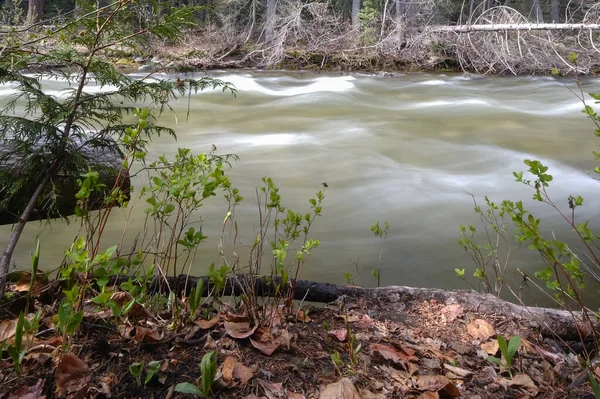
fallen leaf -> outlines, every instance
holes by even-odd
[[[262,327],[258,328],[250,339],[251,344],[262,353],[270,357],[279,347],[280,343],[275,340],[273,336],[267,328]]]
[[[210,329],[217,325],[221,318],[221,314],[219,313],[211,319],[209,320],[205,320],[203,319],[194,321],[195,324],[202,329]]]
[[[39,379],[34,385],[24,385],[19,388],[15,391],[11,393],[8,399],[45,399],[47,395],[42,395],[43,388],[46,380]]]
[[[84,396],[88,389],[91,375],[91,372],[87,364],[80,359],[75,355],[71,353],[65,353],[60,360],[56,368],[55,383],[57,396],[61,397],[66,394],[75,392]]]
[[[296,317],[298,321],[305,323],[313,322],[312,321],[312,320],[308,315],[308,310],[298,310],[296,313]]]
[[[233,377],[235,380],[239,380],[242,385],[245,385],[249,380],[253,378],[257,369],[257,366],[252,367],[248,367],[237,361],[233,370]]]
[[[395,364],[404,366],[404,362],[410,360],[416,360],[416,357],[411,354],[408,354],[402,350],[396,349],[396,348],[380,344],[370,344],[369,348],[370,352],[372,358],[375,363],[382,363],[386,361],[389,361]],[[414,350],[410,352],[414,354]]]
[[[233,372],[235,365],[237,361],[234,357],[230,356],[229,356],[227,357],[226,357],[222,365],[221,371],[223,380],[227,386],[231,387],[233,382]]]
[[[342,378],[340,381],[327,385],[325,389],[320,393],[319,399],[361,399],[361,398],[356,388],[350,379],[346,378]]]
[[[283,390],[283,382],[275,383],[271,383],[263,380],[259,380],[259,383],[268,399],[277,399],[285,397],[285,393]]]
[[[462,305],[458,304],[450,304],[452,305],[448,305],[441,309],[441,313],[444,321],[448,323],[452,322],[463,314],[463,309]]]
[[[491,324],[484,320],[480,319],[476,319],[467,324],[467,330],[471,336],[477,339],[484,340],[492,337],[495,333],[494,329]]]
[[[135,326],[135,333],[134,340],[138,343],[154,343],[161,340],[162,338],[161,334],[157,331],[152,329],[140,326]]]
[[[373,319],[368,315],[366,314],[362,316],[362,317],[359,321],[354,324],[357,328],[366,329],[373,327],[374,323]]]
[[[48,279],[44,273],[37,273],[32,287],[31,292],[34,297],[38,296],[46,290],[48,286]],[[24,292],[28,292],[30,288],[31,280],[31,272],[24,272],[21,278],[16,282],[15,291]]]
[[[417,397],[413,397],[416,399],[439,399],[440,397],[438,392],[435,392],[427,391],[422,393]]]
[[[250,322],[237,322],[225,321],[224,326],[227,334],[233,338],[240,339],[244,339],[249,337],[255,332],[258,327],[258,324],[251,327]]]
[[[303,394],[294,392],[288,390],[287,393],[287,398],[290,399],[306,399],[306,398]]]
[[[451,398],[460,397],[461,395],[457,388],[447,377],[439,375],[422,375],[417,377],[416,383],[419,390],[441,392],[442,396]]]
[[[328,336],[335,338],[340,342],[342,342],[346,341],[347,337],[347,329],[339,329],[335,330],[331,330],[328,332]]]
[[[284,346],[288,350],[290,350],[291,344],[291,339],[292,339],[291,335],[287,329],[281,329],[282,330],[279,330],[278,336],[277,338],[279,343]]]
[[[487,354],[492,356],[496,354],[498,352],[499,348],[499,344],[497,340],[490,340],[489,342],[483,343],[480,345],[481,349],[487,353]]]
[[[474,373],[470,371],[465,369],[450,365],[446,364],[444,364],[444,368],[446,369],[455,375],[462,378],[466,378]]]
[[[508,381],[508,385],[514,387],[518,387],[523,389],[532,396],[536,396],[538,394],[539,390],[533,381],[528,375],[523,373],[520,373],[515,375],[512,379]]]
[[[8,344],[14,344],[14,336],[15,336],[18,319],[4,319],[0,324],[0,342],[7,341]]]
[[[203,347],[205,349],[209,351],[212,350],[217,349],[218,346],[216,341],[212,338],[210,334],[208,334],[207,337],[206,341]]]

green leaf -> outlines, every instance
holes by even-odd
[[[512,338],[511,336],[509,343],[508,342],[507,355],[508,356],[507,363],[510,364],[512,360],[512,359],[517,352],[520,346],[521,342],[521,337],[517,336],[513,336]]]
[[[77,311],[79,312],[75,312],[69,320],[66,327],[66,333],[69,334],[74,334],[83,319],[84,314],[83,311]]]
[[[186,382],[182,382],[184,383],[178,383],[175,388],[175,392],[177,392],[185,394],[190,394],[202,397],[204,397],[203,393],[200,391],[196,385]]]

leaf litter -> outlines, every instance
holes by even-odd
[[[502,315],[477,314],[465,311],[460,305],[439,303],[434,301],[403,303],[401,299],[391,296],[387,298],[345,298],[344,302],[293,310],[290,316],[283,307],[264,308],[271,325],[258,324],[242,309],[237,313],[206,313],[207,317],[174,325],[152,315],[141,305],[132,316],[124,319],[117,328],[107,322],[101,313],[87,312],[74,344],[67,350],[67,342],[58,334],[50,311],[45,314],[38,333],[30,335],[30,343],[24,349],[22,376],[15,376],[11,358],[3,351],[0,363],[0,397],[15,399],[66,397],[129,398],[135,397],[176,398],[175,385],[182,382],[197,384],[200,380],[200,360],[209,351],[215,351],[218,370],[213,388],[215,398],[315,398],[326,399],[349,398],[413,398],[417,399],[454,398],[581,398],[591,391],[588,378],[575,355],[569,354],[564,343],[552,337],[545,337]],[[497,339],[500,334],[505,337],[520,336],[522,344],[515,356],[511,377],[507,368],[487,361],[488,356],[501,357]],[[6,313],[0,323],[0,338],[9,344],[14,343],[17,317]],[[138,382],[128,368],[135,363],[142,364],[143,376]],[[148,379],[149,363],[159,364]],[[126,303],[129,298],[116,296],[117,301]]]

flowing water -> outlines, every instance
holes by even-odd
[[[231,171],[233,184],[241,190],[246,202],[236,212],[243,245],[249,245],[258,223],[254,191],[262,176],[271,176],[280,187],[285,206],[298,211],[308,211],[308,198],[328,183],[323,213],[311,229],[311,237],[322,240],[303,270],[302,278],[345,284],[344,272],[353,273],[356,285],[373,286],[376,282],[369,272],[377,266],[381,243],[369,230],[374,221],[388,221],[391,227],[382,260],[382,284],[448,288],[468,288],[455,275],[454,268],[474,267],[465,252],[457,245],[459,224],[477,223],[470,192],[482,205],[485,194],[495,201],[521,198],[538,216],[545,217],[558,238],[571,234],[549,208],[532,202],[530,190],[515,182],[511,172],[525,170],[523,159],[534,158],[548,165],[554,178],[550,193],[566,211],[568,195],[581,195],[587,200],[576,216],[598,226],[598,195],[600,184],[586,173],[593,168],[593,124],[580,113],[582,106],[561,80],[549,77],[496,77],[429,75],[421,74],[391,77],[241,71],[237,72],[216,72],[211,75],[233,83],[238,91],[237,98],[216,90],[196,94],[173,104],[178,116],[165,114],[160,122],[176,128],[178,141],[165,137],[155,139],[149,147],[149,156],[173,155],[179,147],[188,147],[197,152],[209,151],[214,143],[221,153],[235,153],[241,157]],[[29,223],[13,258],[19,268],[27,268],[36,235],[40,233],[42,245],[42,269],[51,269],[58,264],[78,230],[78,225],[56,221],[51,224]],[[202,209],[204,233],[210,237],[201,248],[191,273],[204,275],[210,262],[218,262],[217,242],[226,204],[216,197]],[[516,267],[532,275],[541,265],[535,252],[522,248],[511,253],[508,279],[516,289],[521,279]],[[116,210],[106,233],[107,241],[118,241],[127,216],[123,210]],[[144,223],[144,203],[140,203],[131,212],[129,242]],[[548,304],[544,297],[532,287],[523,294],[530,302]],[[600,80],[585,80],[585,91],[600,90]],[[64,83],[48,81],[45,86],[59,93]],[[10,227],[0,227],[0,244],[8,238]],[[143,177],[136,178],[134,185],[143,183]],[[11,88],[3,88],[2,95],[7,95]]]

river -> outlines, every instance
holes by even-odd
[[[188,147],[197,152],[209,151],[214,143],[221,153],[236,153],[240,158],[230,171],[233,183],[246,199],[236,214],[244,245],[250,244],[253,231],[259,225],[253,193],[262,176],[271,176],[281,189],[284,204],[295,211],[308,211],[308,199],[327,182],[323,214],[314,224],[310,236],[322,242],[309,259],[301,277],[324,282],[345,283],[344,273],[353,273],[355,284],[372,287],[376,282],[369,272],[377,266],[381,242],[369,230],[374,221],[389,221],[390,229],[382,260],[382,284],[448,288],[469,288],[455,276],[455,267],[473,270],[473,264],[458,244],[460,224],[476,223],[470,192],[482,205],[485,194],[495,201],[520,198],[539,216],[545,217],[558,238],[571,235],[549,207],[531,201],[531,191],[515,182],[512,171],[526,170],[522,160],[533,157],[548,165],[554,178],[550,193],[566,211],[568,195],[581,195],[587,200],[577,215],[578,220],[590,219],[598,227],[599,184],[586,173],[593,168],[593,124],[581,114],[582,105],[567,87],[575,88],[569,81],[550,77],[494,77],[420,74],[390,77],[279,72],[215,71],[212,76],[234,83],[238,91],[237,97],[211,90],[190,96],[190,117],[186,121],[187,97],[172,104],[178,115],[164,114],[160,122],[176,129],[178,141],[165,137],[156,138],[149,147],[149,156],[173,155],[179,147]],[[55,221],[50,224],[30,222],[13,258],[19,268],[28,268],[36,234],[41,236],[42,247],[41,269],[50,270],[58,264],[79,228],[78,224]],[[203,244],[191,272],[204,275],[210,262],[218,262],[217,242],[226,204],[216,197],[201,210],[205,234],[211,237]],[[517,267],[532,275],[541,266],[537,254],[522,247],[512,253],[507,280],[517,289],[521,280]],[[117,242],[127,216],[123,210],[114,211],[106,238]],[[142,202],[131,211],[129,241],[144,224],[144,207]],[[533,286],[522,293],[529,303],[549,303]],[[599,80],[584,80],[584,91],[600,90]],[[0,242],[7,241],[9,226],[0,227]],[[64,86],[61,82],[47,81],[45,87],[56,90]],[[133,185],[143,184],[141,176]]]

